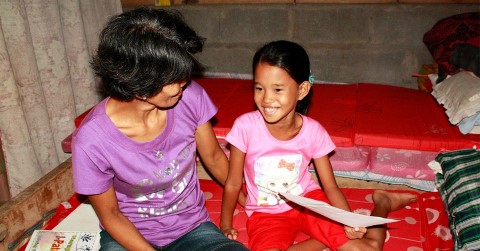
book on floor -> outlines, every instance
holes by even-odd
[[[28,244],[25,250],[28,251],[94,251],[99,250],[100,231],[67,231],[45,230],[35,230],[32,235]]]

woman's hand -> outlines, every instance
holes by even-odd
[[[357,227],[353,228],[348,226],[344,226],[344,229],[346,234],[349,239],[361,239],[367,231],[367,228],[363,227]]]
[[[222,229],[222,231],[225,235],[227,237],[232,240],[236,240],[238,236],[238,231],[235,229],[231,227],[226,228]]]

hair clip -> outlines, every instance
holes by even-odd
[[[309,78],[308,80],[312,86],[314,84],[315,78],[314,74],[310,71]]]

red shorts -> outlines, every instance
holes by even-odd
[[[249,238],[248,246],[253,251],[257,251],[269,249],[278,249],[285,250],[293,244],[298,232],[302,231],[310,236],[328,246],[330,249],[335,250],[344,244],[349,240],[344,231],[343,225],[302,207],[297,207],[281,214],[274,214],[255,212],[248,218],[247,225],[247,231]],[[315,190],[306,194],[305,197],[325,202],[330,204],[325,194],[322,190]]]

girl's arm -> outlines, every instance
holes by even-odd
[[[110,236],[114,239],[121,245],[128,250],[155,250],[146,240],[137,229],[120,211],[118,207],[118,203],[114,188],[112,186],[105,192],[100,194],[87,196],[89,199],[101,223]]]
[[[324,191],[332,206],[349,211],[351,210],[347,201],[343,193],[338,186],[336,182],[331,164],[328,155],[326,155],[320,158],[314,159],[316,170],[319,177],[319,180]]]
[[[337,185],[331,164],[328,155],[326,155],[320,158],[314,159],[316,170],[319,177],[319,180],[326,195],[332,206],[348,211],[351,211],[350,207],[343,193]],[[351,239],[357,239],[362,238],[365,233],[366,233],[367,229],[363,227],[361,228],[355,228],[345,226],[345,230],[348,238]]]
[[[222,208],[221,215],[220,228],[228,238],[236,240],[238,234],[237,230],[233,228],[232,220],[234,211],[236,204],[237,199],[241,190],[243,183],[243,171],[245,159],[245,153],[244,153],[234,146],[232,144],[230,155],[230,167],[229,174],[224,187],[222,202]]]

